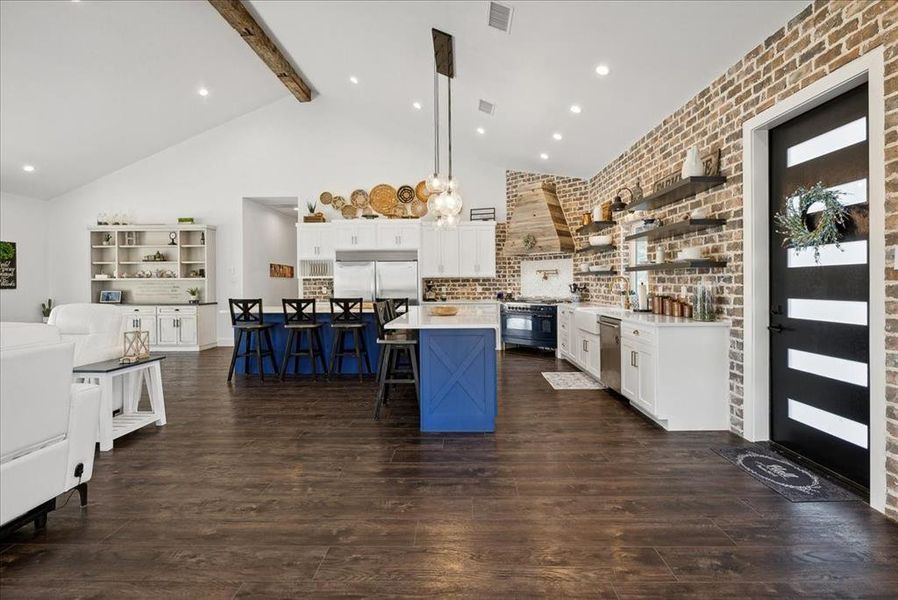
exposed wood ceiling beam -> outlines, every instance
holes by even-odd
[[[209,0],[210,3],[256,53],[278,78],[300,102],[308,102],[312,99],[310,87],[296,71],[280,50],[265,32],[241,0]]]

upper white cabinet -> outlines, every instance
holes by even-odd
[[[495,223],[463,223],[452,229],[440,229],[432,224],[422,225],[421,258],[421,277],[496,277],[495,238]]]
[[[377,235],[375,224],[353,219],[351,220],[339,221],[333,224],[334,229],[336,249],[340,250],[353,249],[377,249]]]
[[[298,229],[298,258],[301,260],[332,260],[334,256],[335,245],[333,225],[326,223],[310,223],[308,224],[302,224]]]
[[[421,228],[419,223],[398,220],[394,220],[383,223],[376,223],[376,235],[377,247],[380,249],[401,249],[414,250],[420,248]]]
[[[420,273],[422,277],[459,277],[459,228],[445,229],[438,228],[432,224],[427,224],[422,227],[422,238],[420,258]]]
[[[495,223],[466,223],[458,227],[459,243],[459,275],[463,277],[496,277]]]

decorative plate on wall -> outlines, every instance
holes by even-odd
[[[395,188],[387,184],[380,184],[371,189],[369,196],[371,204],[375,211],[385,215],[390,215],[390,211],[397,205],[398,201]]]
[[[358,208],[350,204],[348,204],[342,207],[341,212],[342,216],[347,219],[353,219],[357,217],[359,212]]]
[[[419,201],[426,202],[428,199],[429,195],[426,189],[426,182],[422,180],[416,185],[415,190],[416,196]]]
[[[319,199],[322,204],[327,205],[331,204],[333,197],[331,193],[329,192],[322,192],[320,195]]]
[[[408,204],[412,202],[416,197],[416,193],[415,189],[408,185],[403,185],[398,188],[397,193],[398,201],[404,204]]]
[[[369,204],[369,197],[367,191],[362,189],[358,189],[353,191],[351,195],[350,200],[353,205],[358,208],[366,208]]]
[[[342,210],[346,205],[345,199],[341,196],[333,196],[332,200],[332,204],[334,208],[338,210]]]
[[[416,199],[410,206],[410,213],[414,216],[419,218],[425,216],[428,212],[428,206],[426,201],[421,201],[420,199]]]

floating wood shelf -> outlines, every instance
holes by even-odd
[[[617,271],[614,269],[607,269],[609,270],[592,271],[582,272],[584,271],[575,272],[575,275],[588,276],[586,275],[595,276],[612,276],[617,274]]]
[[[657,209],[667,205],[675,203],[694,196],[699,193],[722,184],[727,181],[725,176],[697,176],[683,179],[671,186],[654,193],[628,206],[628,211],[632,212]]]
[[[704,259],[690,260],[677,261],[655,264],[646,264],[630,266],[625,269],[629,272],[640,271],[659,271],[678,270],[700,268],[717,268],[726,266],[727,261]]]
[[[603,252],[608,251],[615,249],[615,245],[601,245],[597,246],[588,246],[576,251],[576,253],[581,254],[591,254]]]
[[[582,226],[575,231],[579,235],[594,233],[601,231],[615,225],[615,221],[595,221],[587,225]]]
[[[672,237],[705,229],[722,226],[726,224],[726,219],[689,219],[686,220],[632,234],[625,237],[626,241],[641,239],[654,240]]]

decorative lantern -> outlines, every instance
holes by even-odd
[[[149,357],[150,353],[149,344],[149,332],[136,330],[124,332],[124,338],[123,355],[119,362],[125,364],[134,363]]]

